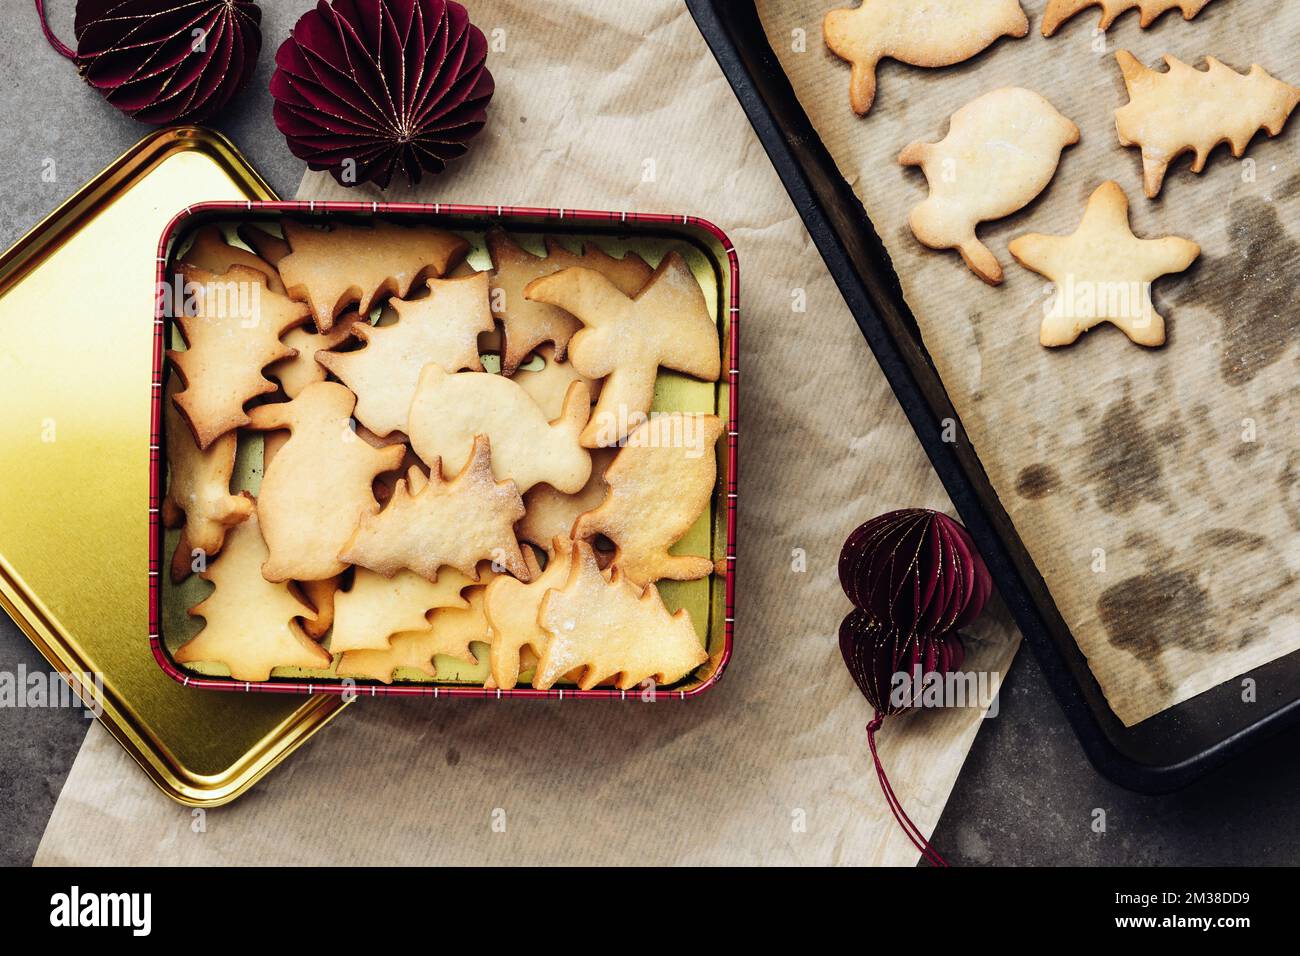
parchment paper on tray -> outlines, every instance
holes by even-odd
[[[849,66],[825,50],[820,20],[834,0],[758,0],[765,30],[805,109],[878,231],[890,255],[927,348],[988,474],[1116,714],[1129,726],[1300,646],[1300,390],[1296,383],[1300,314],[1295,295],[1300,258],[1300,117],[1275,140],[1259,135],[1241,163],[1221,147],[1200,176],[1190,173],[1190,156],[1175,164],[1158,201],[1143,197],[1140,152],[1119,146],[1113,112],[1129,101],[1114,54],[1124,48],[1152,67],[1167,53],[1199,67],[1210,54],[1242,72],[1256,62],[1283,81],[1300,85],[1300,5],[1279,0],[1218,0],[1188,24],[1175,12],[1144,32],[1131,12],[1101,36],[1094,7],[1045,40],[1040,31],[1045,0],[1025,0],[1032,26],[1026,39],[1002,39],[982,55],[951,69],[923,70],[887,61],[880,66],[876,103],[865,119],[853,115],[848,102]],[[985,92],[1014,84],[1039,92],[1082,129],[1082,142],[1066,151],[1057,176],[1040,199],[1013,217],[981,227],[980,235],[1002,262],[1008,280],[999,289],[983,285],[954,254],[925,250],[907,228],[908,212],[927,195],[923,176],[895,162],[908,142],[941,139],[953,111]],[[1115,327],[1099,327],[1065,350],[1040,348],[1037,328],[1050,292],[1044,280],[1012,262],[1007,241],[1026,232],[1073,233],[1091,192],[1107,179],[1118,180],[1130,197],[1134,230],[1142,237],[1182,235],[1202,245],[1202,257],[1188,272],[1155,283],[1156,307],[1170,319],[1168,345],[1152,351],[1132,344]]]

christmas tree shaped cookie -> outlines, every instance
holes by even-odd
[[[626,295],[601,273],[585,268],[571,268],[531,282],[524,292],[528,298],[558,306],[578,317],[585,327],[570,340],[569,357],[575,369],[586,378],[605,378],[596,407],[582,434],[582,445],[591,448],[616,445],[644,416],[652,406],[656,376],[661,366],[708,381],[715,381],[722,371],[718,333],[698,282],[680,254],[669,252],[644,288],[633,298]]]
[[[330,331],[337,316],[353,305],[362,316],[368,314],[372,304],[386,296],[404,297],[420,278],[443,275],[464,256],[470,249],[467,240],[448,232],[427,226],[407,227],[379,221],[372,227],[336,223],[326,230],[287,219],[281,225],[292,252],[279,262],[279,272],[291,298],[307,302],[318,331]]]
[[[1212,151],[1221,143],[1229,143],[1234,156],[1241,159],[1255,134],[1261,129],[1276,137],[1300,101],[1300,89],[1279,81],[1254,64],[1248,74],[1240,74],[1212,57],[1207,57],[1207,71],[1199,70],[1169,55],[1164,58],[1169,68],[1164,74],[1147,68],[1126,50],[1116,54],[1131,101],[1116,112],[1116,125],[1121,145],[1141,147],[1146,195],[1152,199],[1160,193],[1169,165],[1183,153],[1194,153],[1192,172],[1201,173]]]
[[[1106,320],[1120,328],[1135,343],[1154,347],[1165,343],[1165,321],[1152,305],[1150,284],[1160,276],[1183,271],[1201,254],[1198,244],[1175,236],[1152,240],[1138,239],[1130,229],[1128,199],[1117,182],[1106,182],[1092,194],[1080,227],[1070,236],[1025,235],[1011,241],[1010,252],[1022,265],[1051,279],[1057,286],[1057,294],[1041,324],[1040,343],[1047,347],[1068,345],[1089,329]]]
[[[390,577],[358,567],[351,588],[335,597],[335,624],[329,647],[335,653],[365,649],[383,649],[389,647],[391,637],[399,633],[424,629],[428,626],[427,613],[439,608],[468,607],[461,592],[474,583],[473,579],[452,568],[442,568],[435,583],[411,571],[402,570]]]
[[[393,635],[387,648],[348,651],[342,654],[338,668],[339,677],[365,678],[391,683],[398,668],[413,668],[433,679],[438,676],[435,658],[441,655],[471,665],[478,663],[471,646],[474,642],[488,642],[490,634],[484,611],[484,587],[472,587],[465,592],[466,604],[464,608],[439,608],[431,613],[426,627]]]
[[[363,517],[379,511],[371,485],[377,474],[397,468],[405,452],[401,444],[377,449],[360,439],[352,429],[351,416],[355,398],[347,388],[335,382],[311,384],[291,402],[259,406],[250,413],[250,426],[263,430],[288,429],[291,435],[266,466],[260,490],[260,516],[270,555],[263,571],[268,581],[311,580],[333,577],[347,568],[338,557]]]
[[[715,565],[710,557],[669,554],[669,548],[682,538],[709,505],[716,481],[715,445],[723,429],[718,416],[672,413],[655,415],[633,432],[604,473],[607,495],[598,507],[577,517],[572,529],[573,537],[588,539],[602,533],[617,546],[613,563],[632,583],[647,584],[663,578],[691,580],[709,576]]]
[[[206,449],[220,436],[249,422],[243,405],[259,395],[275,391],[276,386],[261,371],[271,363],[295,354],[279,338],[288,330],[305,322],[309,314],[304,306],[268,290],[261,273],[236,265],[220,276],[196,267],[183,265],[179,269],[186,295],[175,316],[188,348],[170,351],[167,355],[179,371],[185,387],[172,398],[190,426],[201,449]]]
[[[412,467],[406,479],[397,481],[392,498],[381,512],[365,516],[339,555],[342,560],[389,576],[407,568],[431,581],[437,581],[440,567],[452,567],[467,575],[475,575],[478,561],[488,560],[526,581],[530,575],[512,527],[525,514],[521,497],[512,481],[498,482],[493,475],[489,439],[480,435],[475,439],[470,460],[453,480],[444,480],[436,458],[431,479],[426,479],[420,470]]]
[[[533,687],[546,690],[571,670],[585,669],[577,685],[586,690],[617,674],[616,688],[629,689],[650,678],[661,684],[673,684],[708,658],[685,609],[670,615],[653,584],[642,589],[628,582],[616,567],[607,579],[600,569],[590,545],[579,541],[572,552],[568,579],[562,588],[546,592],[539,611],[539,622],[548,637],[533,679]]]
[[[287,584],[266,581],[260,568],[269,556],[254,513],[248,519],[230,531],[221,555],[199,576],[216,586],[208,597],[190,610],[191,615],[204,618],[204,628],[174,653],[177,663],[211,662],[226,665],[235,680],[264,681],[275,667],[328,668],[332,656],[305,634],[295,619],[314,617],[313,609],[294,594]]]
[[[316,360],[357,393],[356,418],[380,438],[407,428],[407,417],[423,366],[432,363],[450,373],[465,369],[482,371],[477,342],[479,333],[493,330],[494,325],[488,303],[488,278],[485,272],[464,279],[428,280],[429,296],[411,301],[396,298],[389,302],[398,315],[397,323],[378,327],[362,324],[354,326],[354,333],[366,346],[357,351],[319,353]]]
[[[1140,13],[1140,26],[1144,29],[1150,26],[1164,13],[1176,9],[1182,13],[1185,20],[1192,21],[1212,0],[1049,0],[1042,22],[1042,36],[1051,37],[1062,24],[1089,7],[1100,7],[1102,11],[1098,29],[1105,32],[1123,12],[1137,8]]]
[[[535,401],[513,380],[500,375],[472,372],[448,374],[435,364],[429,364],[422,371],[408,418],[408,433],[413,450],[428,465],[441,459],[444,475],[454,476],[464,467],[478,436],[486,436],[491,442],[493,471],[498,479],[511,479],[521,493],[542,481],[567,494],[579,491],[589,479],[591,464],[589,452],[581,446],[580,437],[591,410],[587,389],[581,382],[571,383],[560,417],[549,422]]]
[[[503,230],[495,229],[487,233],[487,243],[494,267],[492,275],[492,308],[504,327],[504,347],[502,353],[502,373],[510,377],[530,353],[544,343],[554,343],[554,355],[563,360],[569,339],[581,328],[581,323],[561,308],[526,298],[525,289],[531,281],[569,267],[582,266],[598,271],[628,296],[635,295],[651,277],[652,269],[638,254],[630,253],[621,258],[611,257],[592,244],[586,244],[581,254],[573,254],[549,236],[546,240],[546,256],[537,256],[519,247]]]

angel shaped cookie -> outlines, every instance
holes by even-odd
[[[698,281],[679,253],[669,252],[644,288],[634,297],[627,296],[602,274],[586,268],[571,268],[531,282],[525,291],[528,298],[559,306],[579,318],[585,327],[570,340],[569,357],[575,369],[586,378],[605,378],[597,404],[580,440],[587,449],[615,445],[643,420],[653,402],[656,377],[661,366],[708,381],[715,381],[721,373],[720,339]]]
[[[178,386],[175,376],[170,376],[164,402],[164,415],[168,469],[168,489],[162,505],[162,518],[168,527],[184,525],[171,563],[171,577],[174,582],[183,581],[191,572],[195,550],[209,558],[219,553],[229,529],[246,519],[252,512],[252,501],[248,496],[231,493],[230,484],[235,462],[237,439],[235,432],[229,432],[216,439],[205,452],[198,448],[192,433],[171,400]]]
[[[546,256],[536,256],[520,247],[501,229],[488,231],[486,239],[494,267],[491,280],[493,311],[503,324],[502,373],[510,377],[530,353],[546,342],[553,343],[555,355],[562,361],[570,338],[582,325],[562,308],[526,298],[524,290],[531,281],[569,267],[583,266],[600,272],[628,296],[635,295],[651,277],[652,269],[639,255],[631,252],[620,258],[610,256],[590,242],[585,245],[581,254],[574,254],[552,238],[546,238]]]
[[[721,419],[712,415],[670,413],[654,415],[631,434],[603,475],[608,492],[599,506],[577,517],[572,529],[573,537],[588,539],[602,533],[616,544],[614,563],[632,583],[645,584],[661,579],[692,580],[708,576],[715,567],[711,557],[669,554],[669,549],[683,537],[709,505],[716,481],[715,445],[722,431]]]

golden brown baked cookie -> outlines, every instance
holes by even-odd
[[[524,292],[528,298],[562,307],[582,321],[585,327],[570,340],[569,357],[575,369],[586,378],[605,378],[599,399],[581,438],[586,448],[614,446],[642,421],[652,406],[656,377],[661,366],[708,381],[715,381],[721,373],[719,333],[695,276],[679,254],[669,252],[644,288],[634,297],[627,296],[602,274],[586,268],[570,268],[530,283]]]
[[[178,663],[213,662],[227,665],[234,680],[265,681],[275,667],[329,668],[332,657],[303,632],[296,619],[311,619],[315,612],[284,583],[271,583],[264,578],[260,569],[268,554],[255,512],[229,532],[222,554],[199,576],[215,585],[213,592],[188,613],[205,619],[203,630],[177,650],[174,656]]]
[[[590,545],[578,541],[571,556],[570,572],[564,587],[546,592],[539,611],[539,622],[549,638],[533,677],[533,687],[546,690],[564,675],[577,668],[585,668],[577,686],[586,690],[617,674],[616,688],[629,689],[650,678],[661,684],[675,683],[708,658],[685,609],[670,615],[653,584],[642,589],[625,580],[616,567],[608,579],[601,571]]]
[[[329,331],[340,314],[352,307],[367,316],[373,303],[387,296],[405,297],[417,281],[428,276],[442,276],[471,249],[468,242],[455,234],[427,226],[406,227],[378,220],[372,228],[337,223],[327,229],[285,219],[281,225],[292,252],[279,262],[280,275],[290,297],[308,303],[318,331]]]
[[[270,556],[263,570],[268,581],[317,580],[341,574],[348,566],[337,558],[364,517],[379,510],[371,485],[377,474],[395,469],[405,453],[401,445],[375,449],[355,435],[350,423],[355,398],[346,387],[328,381],[308,386],[298,397],[288,402],[259,406],[250,412],[250,426],[262,430],[288,429],[291,435],[265,468],[260,490],[260,517]]]

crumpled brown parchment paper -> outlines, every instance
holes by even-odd
[[[1087,9],[1048,40],[1039,34],[1045,0],[1024,0],[1032,26],[1026,39],[1003,39],[973,61],[939,71],[882,63],[875,109],[862,119],[848,108],[848,65],[825,50],[820,26],[826,0],[759,0],[765,29],[808,114],[881,235],[939,373],[993,484],[1116,714],[1128,726],[1300,647],[1300,393],[1296,384],[1300,315],[1294,300],[1300,255],[1300,116],[1274,141],[1261,133],[1240,163],[1220,146],[1202,176],[1190,173],[1190,156],[1176,163],[1158,200],[1144,198],[1139,150],[1119,147],[1113,113],[1129,100],[1113,54],[1125,48],[1153,68],[1166,53],[1200,67],[1208,54],[1243,72],[1256,62],[1285,82],[1300,85],[1300,5],[1282,0],[1216,0],[1189,24],[1175,11],[1144,32],[1135,13],[1126,14],[1104,36],[1096,32],[1098,8]],[[908,143],[942,139],[951,114],[975,97],[1002,86],[1024,86],[1045,96],[1083,131],[1081,144],[1066,150],[1054,181],[1028,209],[979,230],[1006,270],[1006,285],[990,289],[967,270],[956,253],[927,251],[906,224],[909,210],[928,195],[924,175],[896,164]],[[1202,258],[1187,272],[1155,283],[1155,307],[1169,318],[1167,347],[1145,351],[1106,325],[1068,348],[1048,351],[1037,344],[1047,280],[1018,266],[1007,251],[1008,240],[1025,233],[1073,233],[1092,190],[1108,179],[1118,180],[1130,198],[1133,230],[1144,238],[1179,234],[1202,245]]]
[[[726,228],[740,254],[742,311],[741,523],[735,656],[722,682],[705,696],[685,703],[611,705],[580,702],[361,700],[236,803],[196,815],[161,796],[101,729],[93,728],[70,774],[37,856],[37,863],[766,864],[913,864],[918,856],[889,815],[870,764],[863,728],[870,714],[839,659],[836,630],[848,608],[835,576],[839,545],[853,527],[877,512],[909,504],[948,508],[948,502],[754,134],[686,10],[675,2],[627,4],[530,3],[474,2],[473,18],[505,47],[490,54],[497,88],[485,134],[455,172],[390,198],[697,213]],[[906,809],[927,834],[936,822],[983,716],[973,707],[890,721],[882,733],[883,757]],[[1019,638],[999,606],[969,634],[971,669],[1003,673]],[[308,174],[299,196],[326,199],[373,198],[379,193],[343,190],[324,174]]]

